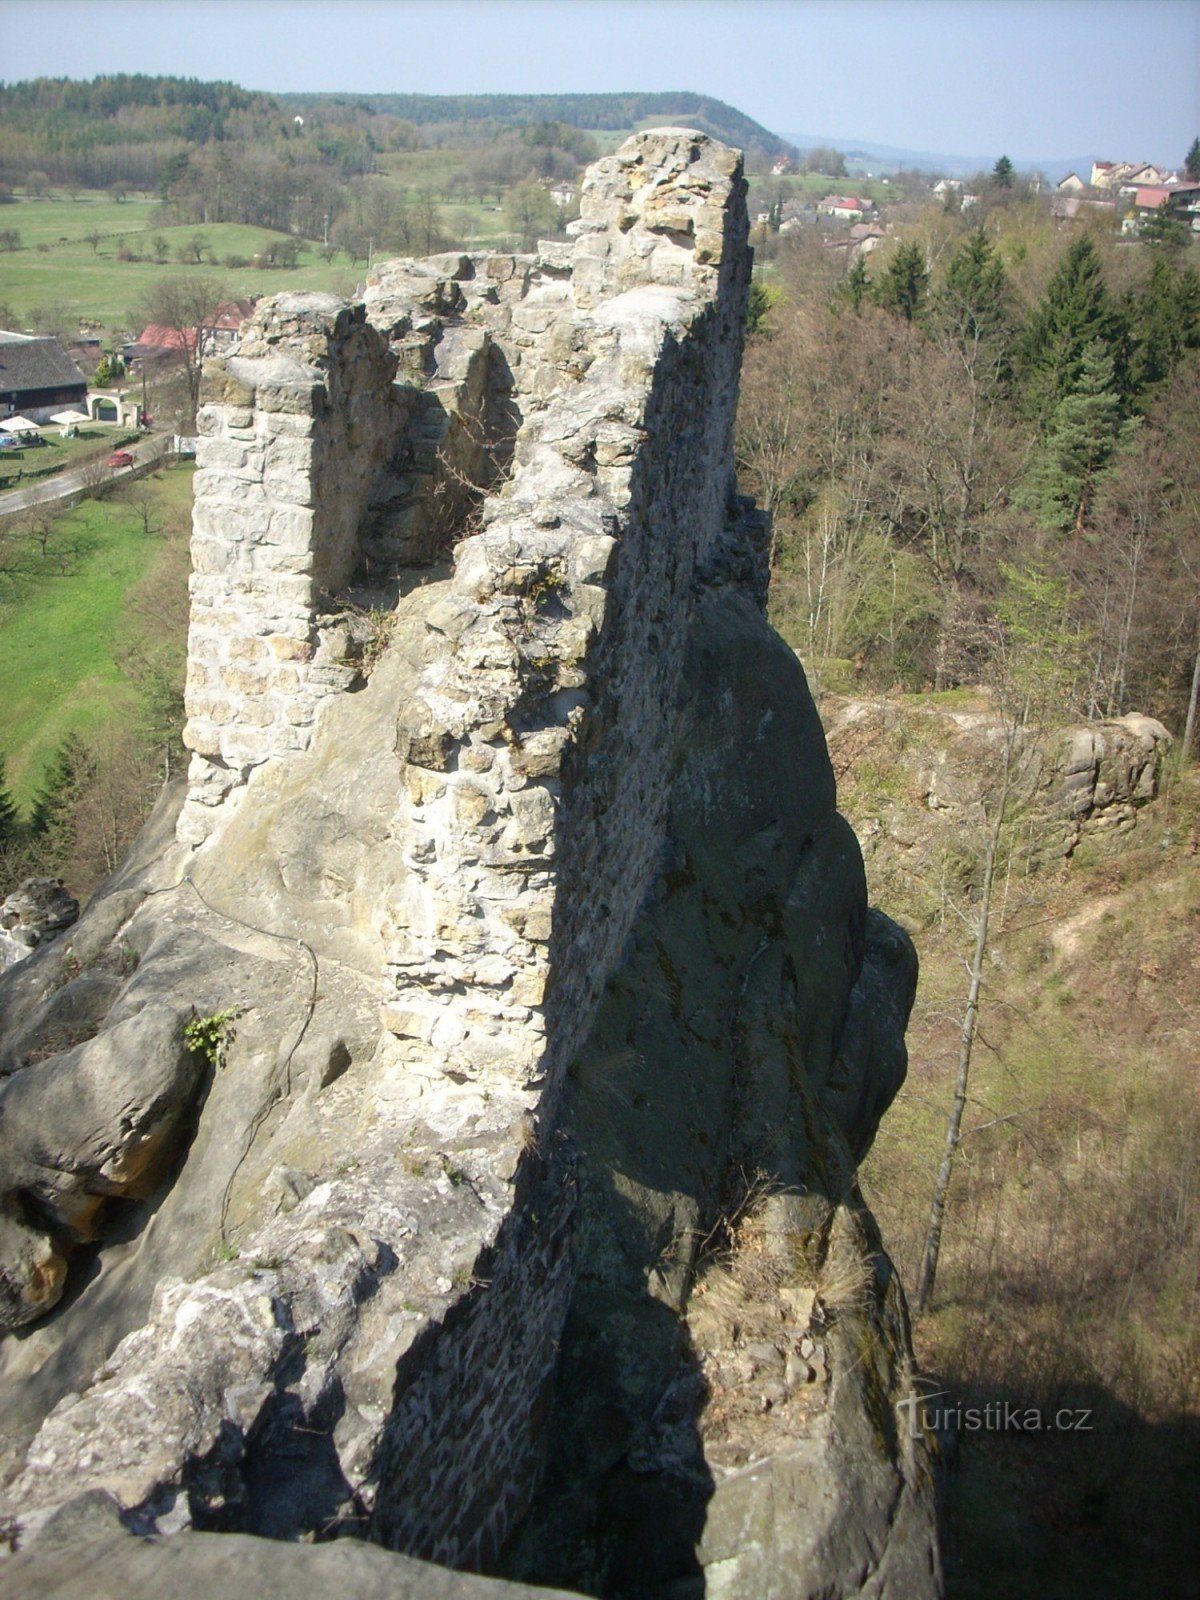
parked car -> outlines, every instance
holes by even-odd
[[[125,450],[118,450],[107,458],[107,466],[113,469],[119,469],[133,466],[134,460],[132,453]]]

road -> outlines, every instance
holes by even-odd
[[[70,497],[86,491],[89,486],[87,481],[88,467],[79,467],[68,470],[27,488],[11,490],[0,494],[0,516],[12,515],[41,504]],[[117,469],[109,474],[111,481],[119,481],[137,475],[138,470],[150,466],[172,451],[173,435],[161,434],[142,439],[129,448],[134,457],[134,466],[127,469]]]

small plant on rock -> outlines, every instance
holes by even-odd
[[[227,1049],[234,1037],[233,1022],[240,1013],[238,1008],[231,1008],[202,1017],[196,1013],[185,1026],[184,1037],[188,1048],[209,1066],[216,1070],[224,1065]]]

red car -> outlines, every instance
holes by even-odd
[[[107,461],[107,466],[114,469],[130,467],[134,464],[134,457],[129,451],[119,450],[110,455]]]

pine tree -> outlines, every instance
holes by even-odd
[[[1047,424],[1059,402],[1076,389],[1088,345],[1098,342],[1113,361],[1113,379],[1119,398],[1124,402],[1128,385],[1124,356],[1126,327],[1106,288],[1100,256],[1086,233],[1073,241],[1050,279],[1045,292],[1026,329],[1019,353],[1023,408]]]
[[[1152,262],[1150,271],[1134,303],[1133,322],[1137,339],[1134,363],[1134,380],[1139,393],[1144,393],[1169,377],[1186,350],[1200,348],[1200,276],[1194,268],[1179,266],[1173,257],[1158,253]]]
[[[910,322],[919,321],[923,313],[928,283],[928,276],[922,250],[916,242],[899,245],[881,277],[877,289],[877,298],[880,305]]]
[[[17,810],[5,783],[5,770],[4,757],[0,753],[0,852],[16,835],[19,824]]]
[[[80,736],[72,731],[64,740],[53,757],[35,801],[29,830],[37,842],[39,856],[47,868],[64,863],[75,842],[75,811],[81,794],[94,773],[94,760]]]
[[[1123,421],[1121,400],[1114,384],[1114,362],[1098,339],[1086,346],[1075,388],[1058,402],[1035,459],[1026,490],[1026,499],[1046,526],[1080,535],[1087,524],[1097,486],[1121,446],[1127,443],[1138,421]]]
[[[864,258],[860,255],[855,260],[836,286],[834,297],[835,306],[847,306],[856,313],[860,312],[864,302],[870,297],[871,285]]]
[[[991,341],[1000,341],[1007,338],[1009,289],[1003,265],[984,229],[980,227],[972,231],[953,256],[935,303],[938,324],[961,346],[972,347]]]
[[[1186,176],[1191,182],[1200,181],[1200,137],[1195,137],[1187,153],[1184,166]]]
[[[991,175],[992,182],[997,188],[1012,189],[1014,180],[1014,167],[1007,155],[1001,155],[996,162]]]
[[[1137,236],[1143,243],[1176,251],[1186,248],[1190,241],[1189,227],[1174,215],[1170,198],[1162,202],[1149,218],[1142,223]]]

